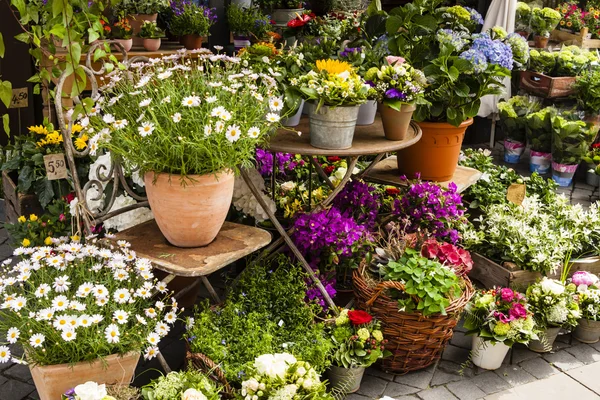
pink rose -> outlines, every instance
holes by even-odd
[[[403,57],[391,56],[386,56],[386,60],[389,65],[395,65],[396,63],[401,64],[405,62],[405,60]]]
[[[514,303],[512,307],[509,311],[509,315],[515,319],[519,319],[528,317],[527,316],[527,311],[523,305],[519,303]]]
[[[514,296],[514,292],[509,288],[502,288],[501,291],[501,299],[504,301],[509,302],[513,300]]]

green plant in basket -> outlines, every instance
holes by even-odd
[[[574,97],[577,101],[577,106],[588,115],[598,115],[600,112],[600,69],[595,68],[582,73],[576,81],[574,86],[576,90]]]
[[[526,96],[514,96],[507,101],[499,102],[498,106],[500,121],[505,130],[506,137],[516,142],[525,143],[526,139],[526,117],[531,113],[538,111],[541,107],[541,102],[532,97]]]
[[[138,36],[142,38],[151,39],[156,39],[161,38],[165,36],[165,32],[156,25],[158,24],[154,21],[144,21],[141,27],[140,32]]]
[[[532,10],[531,23],[531,27],[534,34],[538,36],[549,37],[552,30],[554,30],[559,23],[562,17],[560,13],[553,9],[547,7],[543,8],[535,8]]]
[[[530,52],[530,60],[529,69],[532,71],[543,74],[548,75],[555,69],[556,63],[556,57],[554,53],[532,49]]]
[[[586,154],[591,144],[597,136],[598,128],[594,126],[589,127],[584,121],[578,120],[571,121],[560,115],[552,116],[553,139],[552,137],[552,156],[553,162],[565,165],[574,165],[579,163]]]
[[[198,370],[188,369],[190,370],[179,372],[173,371],[152,381],[141,389],[142,398],[145,400],[170,400],[174,399],[191,400],[220,400],[219,389],[215,383],[204,373]]]
[[[586,50],[582,50],[575,46],[568,46],[561,50],[556,57],[556,76],[578,76],[588,67],[591,62],[597,61],[597,57],[592,53]]]

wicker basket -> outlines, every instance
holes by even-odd
[[[187,364],[194,368],[207,374],[213,381],[222,386],[221,397],[227,399],[232,399],[234,396],[234,390],[226,379],[225,374],[218,364],[217,364],[208,357],[200,353],[192,353],[188,345],[186,343],[186,360]]]
[[[454,300],[446,310],[448,314],[444,316],[438,314],[426,317],[417,312],[409,313],[398,311],[398,302],[385,294],[386,289],[404,290],[404,286],[400,282],[389,281],[381,282],[374,287],[369,286],[363,275],[367,265],[363,264],[353,273],[353,282],[357,306],[369,312],[381,321],[383,334],[388,341],[385,348],[393,354],[381,360],[381,368],[388,373],[402,374],[426,368],[440,358],[442,353],[453,334],[453,330],[459,319],[462,311],[474,293],[470,280],[465,277],[465,288],[460,298]]]

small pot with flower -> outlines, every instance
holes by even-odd
[[[122,46],[125,51],[128,52],[130,51],[133,45],[132,37],[133,33],[132,28],[130,24],[129,19],[125,18],[121,18],[113,24],[110,33],[111,38]]]
[[[347,393],[353,393],[359,390],[363,375],[366,369],[384,356],[386,343],[379,323],[368,313],[364,311],[343,309],[330,328],[331,339],[334,345],[332,366],[329,368],[328,375],[331,390]]]
[[[600,339],[600,279],[595,275],[586,271],[577,271],[571,276],[570,283],[576,286],[576,292],[577,298],[581,312],[581,319],[579,319],[578,324],[573,334],[574,338],[583,343],[597,343]]]
[[[187,50],[192,50],[202,48],[203,39],[209,34],[209,29],[216,21],[217,17],[214,9],[192,3],[185,3],[180,11],[173,16],[170,25],[171,33],[181,38],[181,42]]]
[[[413,68],[401,57],[387,56],[385,65],[380,68],[372,68],[365,74],[365,80],[373,83],[378,93],[379,106],[385,137],[389,140],[399,141],[404,139],[408,130],[413,113],[416,109],[416,104],[423,99],[424,87],[426,83],[425,77],[422,72]]]
[[[531,28],[533,32],[535,44],[536,48],[546,48],[548,43],[551,31],[555,29],[561,20],[561,16],[560,12],[548,7],[542,8],[535,8],[532,10],[531,21]]]
[[[528,345],[529,349],[536,352],[548,352],[552,350],[553,344],[561,329],[572,330],[577,324],[577,322],[581,315],[579,307],[577,303],[574,299],[575,289],[575,285],[565,285],[557,280],[544,277],[541,281],[531,285],[528,287],[526,293],[529,309],[532,313],[538,327],[542,331],[538,334],[539,339],[530,341]]]
[[[316,69],[299,77],[293,88],[307,101],[315,106],[309,116],[310,126],[310,139],[311,145],[318,148],[339,150],[351,148],[360,104],[365,103],[370,88],[364,82],[349,63],[337,60],[316,60]]]
[[[168,0],[121,0],[114,8],[115,14],[126,16],[129,20],[132,28],[133,44],[137,46],[141,46],[143,41],[139,34],[143,25],[143,23],[147,21],[156,22],[157,20],[158,13],[169,7],[170,1]]]
[[[261,10],[257,7],[249,7],[245,8],[235,4],[231,4],[227,9],[227,19],[230,30],[233,34],[234,45],[236,52],[242,48],[250,46],[252,39],[259,41],[265,38],[272,29],[271,25],[271,21],[267,15],[263,14]]]
[[[161,44],[161,38],[164,37],[164,31],[158,27],[156,22],[152,21],[145,21],[142,25],[139,37],[143,38],[143,47],[148,51],[156,51],[160,48]]]
[[[518,163],[525,149],[527,140],[526,133],[527,116],[541,108],[541,103],[526,96],[514,96],[507,101],[498,102],[498,108],[500,123],[504,130],[506,137],[504,143],[504,161],[508,163]]]
[[[492,370],[499,369],[510,347],[515,343],[527,344],[532,340],[537,340],[539,331],[532,313],[529,309],[526,298],[523,294],[516,292],[509,288],[496,288],[489,290],[478,290],[465,309],[466,316],[464,326],[467,330],[467,335],[473,335],[471,360],[473,364],[484,369]]]

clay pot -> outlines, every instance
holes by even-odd
[[[234,183],[234,175],[232,171],[222,172],[213,174],[199,175],[190,175],[186,178],[185,185],[181,185],[181,177],[164,173],[149,172],[145,174],[144,179],[149,202],[158,226],[165,237],[172,245],[180,247],[199,247],[207,245],[212,242],[219,232],[226,218],[232,199]]]
[[[133,36],[133,45],[138,46],[143,46],[143,38],[137,37],[141,30],[142,25],[146,21],[157,21],[158,14],[136,14],[128,16],[129,22],[132,28]]]
[[[180,40],[184,47],[188,50],[200,49],[202,46],[203,40],[203,36],[197,35],[183,35]]]
[[[69,364],[65,364],[44,366],[29,366],[40,400],[55,400],[60,399],[65,392],[80,384],[90,381],[94,381],[100,384],[119,385],[130,385],[140,356],[139,352],[131,352],[121,356],[116,354],[106,357],[102,360],[98,359],[92,363],[88,362],[81,362],[73,365]]]
[[[530,34],[529,32],[525,31],[517,31],[516,33],[523,37],[523,38],[527,40],[529,38]]]
[[[143,46],[145,50],[150,51],[156,51],[160,48],[161,44],[161,38],[144,38],[143,41]]]
[[[534,38],[535,47],[538,48],[542,48],[542,49],[547,47],[549,39],[549,37],[539,36],[540,35],[535,35]]]
[[[133,43],[133,42],[132,38],[128,39],[113,39],[117,42],[122,45],[125,51],[128,52],[132,49]]]
[[[448,123],[422,122],[418,123],[422,130],[422,137],[417,143],[407,148],[397,152],[399,173],[411,178],[415,177],[416,172],[421,174],[421,179],[442,182],[450,180],[454,174],[456,169],[463,139],[467,127],[473,123],[473,119],[468,119],[460,125],[456,127]]]
[[[381,116],[384,132],[386,139],[394,141],[399,141],[404,139],[408,130],[413,113],[417,108],[413,105],[402,105],[400,111],[398,111],[382,103],[379,108]]]

